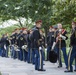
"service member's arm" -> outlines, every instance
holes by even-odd
[[[62,34],[60,34],[60,36],[62,39],[63,40],[67,40],[68,39],[67,35],[67,31],[66,31]]]

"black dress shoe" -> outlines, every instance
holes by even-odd
[[[42,69],[38,69],[38,71],[47,71],[43,69]]]
[[[63,72],[69,73],[67,72],[74,72],[70,70],[67,70]]]
[[[61,68],[63,66],[58,66],[58,68]]]
[[[76,70],[74,70],[75,71],[76,73]]]
[[[37,70],[39,69],[34,69]]]
[[[26,62],[30,64],[32,62]]]
[[[35,63],[33,63],[31,64],[35,65]]]

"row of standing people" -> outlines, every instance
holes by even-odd
[[[43,33],[41,29],[40,30],[42,22],[43,21],[40,20],[36,21],[36,26],[30,30],[26,30],[28,29],[26,28],[15,29],[10,36],[9,38],[8,34],[6,34],[2,35],[2,36],[0,40],[0,46],[1,44],[0,49],[1,49],[0,52],[0,56],[5,57],[9,57],[9,51],[11,55],[11,58],[15,59],[19,59],[20,61],[24,61],[29,63],[33,63],[31,64],[35,65],[35,70],[41,71],[45,71],[43,68],[44,63],[43,62],[45,58],[44,55],[44,50],[43,49],[45,45],[45,36],[44,38]],[[10,52],[9,50],[10,47]]]
[[[47,42],[45,42],[45,38],[41,29],[42,21],[40,20],[36,21],[35,24],[36,24],[34,28],[33,28],[29,31],[28,32],[27,28],[16,29],[11,35],[9,39],[8,34],[3,35],[1,39],[0,40],[0,56],[4,57],[8,57],[9,53],[8,55],[8,51],[10,46],[11,56],[13,59],[17,59],[16,58],[22,61],[28,62],[29,63],[33,63],[31,64],[35,65],[35,70],[42,71],[46,71],[43,68],[44,63],[43,62],[45,59],[45,49],[43,48],[47,47],[47,60],[49,60],[49,53],[52,49],[53,50],[57,53],[58,57],[58,68],[61,68],[62,66],[62,60],[61,60],[62,58],[61,49],[63,53],[63,56],[65,64],[67,70],[64,72],[73,72],[73,68],[72,65],[74,58],[75,60],[75,72],[76,70],[76,35],[75,37],[76,29],[76,22],[72,22],[72,34],[70,38],[70,45],[72,49],[70,50],[68,54],[67,55],[66,46],[66,40],[68,39],[67,32],[65,29],[64,30],[61,23],[56,24],[58,25],[56,26],[50,26],[49,31],[47,37]]]

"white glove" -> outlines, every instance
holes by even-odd
[[[66,37],[60,34],[60,37],[64,40],[66,40]]]
[[[5,51],[7,49],[5,44],[4,47]]]
[[[42,47],[39,47],[39,50],[42,50]]]
[[[61,30],[63,29],[59,29],[59,32],[63,31]]]
[[[52,46],[52,50],[53,50],[56,44],[56,42],[54,42]]]
[[[44,45],[47,47],[47,44]]]
[[[45,48],[45,51],[47,51],[47,48]]]

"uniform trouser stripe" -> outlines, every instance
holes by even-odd
[[[72,47],[71,47],[69,52],[68,59],[68,70],[70,70],[70,60],[72,51]]]
[[[39,57],[40,55],[39,61],[40,59],[39,65],[40,63],[39,68],[42,69],[42,53],[39,49]]]
[[[61,40],[59,40],[59,65],[60,67],[61,55]]]

